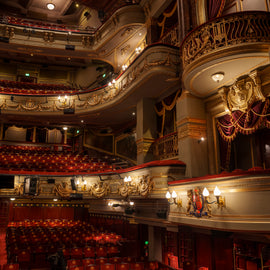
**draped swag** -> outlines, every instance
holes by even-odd
[[[210,19],[218,17],[222,15],[222,12],[224,8],[226,1],[227,0],[208,0],[208,18]]]
[[[162,17],[157,23],[160,28],[161,26],[161,30],[160,37],[162,37],[165,32],[167,27],[170,28],[174,23],[174,19],[173,22],[168,22],[170,17],[172,19],[174,15],[177,15],[177,1],[174,1],[174,3],[172,7],[171,5],[167,8],[168,9],[163,12]]]
[[[161,123],[159,130],[160,131],[159,134],[161,138],[164,134],[165,121],[166,115],[166,111],[172,111],[175,107],[177,99],[181,94],[181,90],[179,89],[177,92],[167,97],[163,100],[155,105],[155,111],[158,116],[162,118]]]
[[[247,112],[235,111],[230,114],[225,115],[217,119],[217,127],[220,135],[222,139],[220,144],[221,150],[221,167],[226,170],[228,170],[229,162],[230,161],[231,143],[239,133],[247,135],[251,134],[257,131],[262,126],[270,128],[270,99],[266,99],[265,103],[260,101],[254,103]]]

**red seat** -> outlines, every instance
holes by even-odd
[[[68,269],[70,269],[76,266],[81,266],[81,260],[77,259],[70,259],[72,260],[68,260],[67,263]]]
[[[98,247],[96,251],[96,253],[97,257],[107,257],[107,252],[106,247]]]
[[[109,257],[109,262],[112,263],[116,264],[121,262],[122,261],[120,257],[111,257],[110,259]]]
[[[154,270],[158,269],[158,262],[148,262],[148,269],[150,270]]]
[[[11,264],[13,263],[9,264],[8,263],[3,265],[3,270],[19,270],[19,264],[17,263]]]
[[[108,263],[100,265],[100,270],[115,270],[115,265],[113,264]]]
[[[107,259],[105,258],[97,258],[96,260],[96,264],[99,265],[107,263]]]
[[[116,270],[129,270],[129,263],[125,263],[123,262],[116,265]]]
[[[138,262],[134,263],[131,263],[130,266],[130,270],[143,270],[144,268],[144,263],[142,262]]]
[[[82,260],[83,266],[85,267],[89,265],[95,264],[95,259],[91,258],[86,258]]]
[[[85,270],[100,270],[100,266],[98,265],[89,265],[85,267]]]
[[[71,258],[75,259],[79,259],[83,258],[83,253],[81,248],[73,248],[72,250],[71,248],[70,254]]]
[[[93,247],[85,247],[83,251],[84,255],[84,257],[89,258],[94,258],[95,256],[95,248]]]

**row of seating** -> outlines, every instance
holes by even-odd
[[[72,87],[62,84],[49,84],[41,83],[23,82],[7,80],[0,80],[0,87],[7,88],[15,89],[20,90],[18,89],[25,90],[47,90],[51,91],[55,90],[55,91],[59,90],[64,91],[70,90],[69,91],[73,90],[77,90],[76,88]]]
[[[73,94],[79,92],[76,90],[38,90],[31,90],[12,88],[0,87],[0,93],[8,94],[27,95],[58,95]]]
[[[0,169],[4,170],[15,171],[19,170],[26,171],[37,171],[60,172],[71,172],[75,171],[82,172],[110,172],[114,170],[114,168],[109,159],[105,159],[103,160],[88,156],[88,155],[73,153],[64,153],[60,151],[43,151],[39,149],[36,151],[35,147],[29,148],[27,152],[18,147],[14,146],[9,146],[5,147],[3,145],[0,149]]]
[[[22,26],[33,28],[38,28],[52,30],[58,31],[73,32],[81,32],[94,33],[96,28],[90,27],[84,29],[81,29],[61,24],[47,23],[48,22],[30,20],[30,19],[21,18],[9,16],[6,16],[0,20],[2,21],[0,22],[4,23]]]
[[[142,270],[140,269],[149,270],[153,270],[160,269],[158,263],[153,261],[149,262],[118,262],[116,257],[116,261],[112,262],[103,263],[95,263],[97,262],[91,259],[86,259],[81,262],[68,261],[68,270]],[[18,263],[6,263],[8,264],[4,264],[2,270],[19,270],[20,268],[20,264]],[[0,268],[1,270],[1,265]]]
[[[68,270],[115,270],[119,269],[124,270],[141,270],[148,269],[152,270],[159,269],[158,267],[158,263],[157,262],[153,262],[143,261],[130,257],[121,258],[115,257],[116,258],[111,258],[111,260],[100,258],[96,260],[90,259],[78,260],[74,259],[70,260],[67,261],[67,266]]]

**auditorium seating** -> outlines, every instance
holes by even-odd
[[[84,172],[90,173],[93,172],[110,172],[114,170],[114,167],[109,163],[112,162],[108,159],[102,159],[82,154],[60,151],[51,151],[50,147],[21,146],[6,145],[2,145],[0,148],[0,170],[15,171],[26,171],[49,172],[79,172],[77,173]]]
[[[61,84],[54,84],[36,83],[24,82],[14,81],[4,80],[0,80],[0,92],[5,93],[29,95],[46,95],[50,94],[55,95],[60,95],[76,93],[79,89],[65,85]]]
[[[3,22],[11,25],[15,25],[22,26],[28,28],[30,27],[32,30],[36,28],[51,30],[56,31],[70,32],[89,33],[94,33],[95,29],[94,28],[80,29],[77,27],[68,26],[63,24],[49,23],[42,21],[33,20],[26,18],[22,18],[10,16],[6,16],[0,20]]]

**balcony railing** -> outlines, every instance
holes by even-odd
[[[179,35],[179,29],[178,25],[176,25],[168,31],[160,40],[160,44],[161,43],[167,44],[179,47],[180,46]]]
[[[206,23],[195,29],[187,36],[183,42],[182,47],[183,66],[185,67],[201,57],[211,53],[215,53],[222,49],[226,49],[241,45],[246,45],[259,42],[262,43],[270,42],[270,19],[269,12],[260,12],[248,12],[236,13],[221,17]]]
[[[154,151],[154,155],[157,160],[161,160],[171,158],[178,156],[178,141],[177,132],[175,132],[170,134],[169,134],[162,137],[158,139],[154,142],[154,148],[153,146]]]

